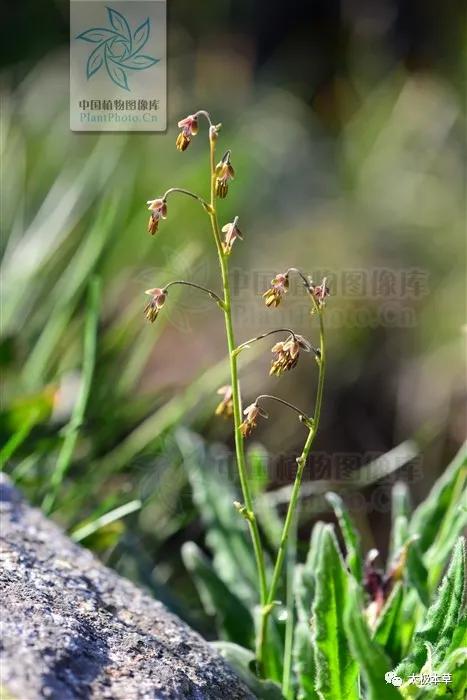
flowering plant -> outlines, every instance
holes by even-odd
[[[319,339],[316,345],[289,328],[274,328],[237,345],[233,327],[229,264],[237,240],[244,240],[238,225],[239,216],[221,226],[217,200],[226,198],[235,175],[230,149],[216,162],[216,147],[222,125],[213,123],[208,112],[200,110],[180,120],[176,148],[185,152],[199,131],[201,119],[207,121],[209,141],[210,193],[208,198],[176,186],[147,202],[150,213],[148,229],[153,236],[168,213],[168,198],[175,194],[187,196],[199,203],[209,218],[219,263],[222,289],[220,293],[187,280],[175,280],[146,291],[150,298],[144,310],[149,321],[154,322],[166,303],[171,285],[191,286],[209,295],[224,315],[231,383],[219,388],[216,414],[232,420],[242,502],[232,499],[232,508],[246,521],[250,535],[257,583],[253,598],[243,588],[238,596],[215,577],[193,543],[187,543],[183,555],[188,568],[202,579],[201,589],[208,608],[219,613],[226,637],[237,644],[224,645],[222,649],[259,698],[306,698],[324,700],[349,700],[383,698],[394,700],[402,697],[396,685],[406,690],[405,697],[419,697],[409,687],[408,673],[419,673],[428,656],[442,667],[458,663],[458,644],[462,637],[467,644],[467,618],[464,590],[466,571],[464,539],[457,540],[452,562],[438,594],[423,617],[442,572],[442,553],[459,533],[466,517],[460,518],[449,536],[445,531],[440,541],[432,530],[429,500],[411,518],[406,503],[395,490],[394,501],[396,516],[392,539],[392,554],[385,572],[375,565],[377,553],[372,549],[364,561],[357,532],[340,496],[327,494],[340,524],[347,553],[344,561],[332,526],[319,523],[313,531],[305,565],[297,566],[285,586],[284,571],[289,552],[294,548],[298,506],[304,471],[320,422],[326,366],[325,319],[326,305],[330,292],[326,279],[317,283],[295,266],[276,274],[263,296],[266,307],[273,309],[286,302],[292,274],[297,276],[309,299],[310,319],[317,319]],[[244,445],[260,421],[269,417],[264,405],[274,401],[297,415],[306,433],[288,500],[285,518],[273,543],[265,535],[250,481]],[[270,373],[277,377],[295,368],[303,352],[317,369],[316,394],[310,414],[276,395],[261,394],[246,406],[242,403],[237,362],[239,355],[251,345],[278,333],[284,336],[270,348],[273,355]],[[456,497],[465,489],[465,451],[449,469],[444,485],[436,485],[432,503],[438,503],[440,488]],[[419,618],[426,620],[420,628],[407,630],[404,626],[405,605],[422,606]],[[270,621],[277,609],[285,610],[286,628],[284,634]],[[448,624],[433,626],[433,620],[452,599],[456,603],[449,607]],[[448,515],[450,498],[446,496],[440,518]],[[235,571],[225,576],[233,590],[235,586]],[[456,645],[448,638],[451,630],[456,630]],[[210,516],[211,528],[216,519],[216,504]],[[437,562],[429,577],[427,565]],[[208,509],[207,497],[202,495],[203,508]],[[287,601],[277,600],[286,589]],[[254,658],[244,645],[254,647]],[[244,604],[253,602],[253,613]]]

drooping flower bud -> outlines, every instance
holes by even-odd
[[[222,399],[218,405],[215,411],[215,415],[221,415],[227,418],[233,415],[233,406],[232,389],[231,385],[226,385],[219,388],[216,393],[222,396]]]
[[[152,236],[157,232],[160,219],[166,219],[167,215],[167,204],[165,199],[157,198],[159,199],[149,200],[147,201],[148,209],[151,213],[148,225],[148,231]]]
[[[194,115],[190,115],[183,119],[178,122],[178,126],[181,130],[177,137],[176,144],[177,149],[181,151],[185,151],[189,145],[193,136],[195,136],[198,132],[198,117]]]
[[[289,278],[287,273],[280,273],[275,276],[271,282],[271,286],[263,295],[267,307],[277,307],[280,303],[283,297],[289,289]]]
[[[230,254],[234,243],[237,238],[243,241],[243,236],[238,227],[238,217],[235,217],[234,221],[223,226],[221,231],[226,234],[223,243],[223,249],[225,254]]]
[[[268,418],[268,414],[259,407],[256,402],[255,402],[246,407],[243,413],[246,417],[239,427],[244,437],[249,437],[253,431],[257,426],[257,418],[259,417]]]
[[[291,335],[284,341],[279,342],[274,345],[271,352],[275,354],[275,358],[271,364],[270,375],[280,376],[281,374],[294,368],[298,364],[300,350],[307,352],[311,351],[312,347],[308,341],[300,335]]]
[[[222,159],[217,165],[215,171],[216,180],[215,181],[215,192],[217,197],[224,198],[227,196],[229,181],[234,179],[235,173],[230,160],[230,151],[227,151],[224,155]]]
[[[164,305],[167,297],[167,291],[163,289],[159,288],[153,288],[145,291],[145,294],[149,295],[151,298],[145,307],[144,311],[147,319],[152,323],[155,321],[161,309]]]

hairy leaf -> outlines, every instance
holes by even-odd
[[[418,534],[420,538],[420,547],[424,553],[433,543],[438,533],[444,518],[451,506],[452,500],[458,490],[458,481],[465,483],[467,476],[467,443],[465,443],[449,466],[433,486],[428,496],[416,509],[411,520],[410,526],[411,534]]]
[[[305,563],[296,567],[294,586],[296,606],[299,620],[309,623],[311,615],[311,609],[315,588],[315,577],[325,523],[319,521],[314,526],[311,533],[310,542]]]
[[[317,670],[316,687],[319,697],[325,700],[351,700],[358,698],[357,681],[357,667],[350,655],[344,626],[343,615],[347,599],[347,587],[349,578],[340,554],[333,527],[327,524],[323,530],[322,539],[316,573],[316,586],[312,612],[313,638]]]
[[[401,630],[401,622],[400,618],[404,593],[402,584],[398,582],[392,591],[378,619],[373,638],[384,650],[395,666],[400,661],[402,649]]]
[[[293,655],[294,669],[298,685],[298,689],[297,700],[318,700],[318,695],[315,689],[315,676],[316,672],[314,654],[312,643],[310,623],[300,619],[295,626]]]
[[[439,588],[436,598],[427,611],[422,625],[415,635],[408,655],[399,665],[396,670],[397,674],[405,679],[414,674],[419,673],[427,659],[427,643],[433,648],[433,663],[435,667],[442,662],[451,648],[454,639],[461,636],[467,622],[465,593],[466,567],[465,538],[458,538],[448,570]]]
[[[349,569],[358,582],[362,580],[363,570],[360,537],[341,497],[331,491],[326,496],[326,498],[333,508],[339,523],[344,539],[347,552],[346,557],[346,562]]]
[[[349,585],[349,594],[344,616],[345,620],[345,626],[353,656],[357,661],[366,686],[368,700],[401,700],[401,695],[393,685],[385,681],[385,674],[391,670],[391,663],[381,647],[371,638],[369,630],[363,616],[360,604],[360,591],[355,582],[351,581]]]
[[[424,563],[417,535],[411,538],[409,532],[409,524],[405,515],[399,515],[396,519],[393,526],[393,538],[392,542],[393,552],[393,559],[388,568],[391,569],[391,565],[397,567],[397,559],[401,557],[404,561],[402,565],[402,571],[400,575],[404,575],[407,580],[416,590],[422,603],[427,607],[429,603],[428,578],[428,573]]]
[[[408,523],[411,513],[410,499],[409,490],[407,484],[403,482],[396,482],[392,488],[391,499],[391,533],[390,537],[389,558],[394,556],[403,544],[401,540],[401,534],[398,528],[398,518],[403,517]],[[405,532],[403,537],[406,537]]]

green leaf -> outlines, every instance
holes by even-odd
[[[346,563],[350,571],[357,581],[361,581],[363,574],[363,567],[360,538],[346,507],[341,497],[335,493],[330,492],[325,495],[327,500],[333,508],[339,523],[344,539],[347,551],[346,558]]]
[[[307,699],[314,700],[318,698],[315,686],[316,665],[311,628],[311,620],[312,606],[315,590],[315,578],[325,524],[319,520],[313,527],[305,563],[295,567],[294,590],[298,621],[295,627],[293,656],[294,662],[294,669],[298,684],[298,699],[303,700]]]
[[[408,581],[416,590],[423,605],[428,606],[430,601],[428,586],[428,572],[425,566],[420,548],[419,541],[417,536],[410,537],[408,521],[406,515],[399,515],[394,522],[392,536],[393,560],[388,569],[389,573],[391,569],[391,565],[397,568],[397,560],[401,558],[403,562],[401,576],[405,573]]]
[[[296,624],[294,633],[293,666],[298,684],[298,689],[297,700],[318,700],[319,697],[315,689],[315,676],[316,672],[314,654],[312,643],[310,623],[300,619]]]
[[[410,525],[411,534],[418,534],[420,538],[420,545],[421,549],[424,553],[433,543],[440,529],[443,520],[450,508],[453,497],[457,495],[459,482],[465,483],[467,476],[467,443],[465,443],[441,477],[435,483],[426,499],[418,506],[413,515]]]
[[[435,667],[442,662],[450,649],[454,638],[461,637],[467,623],[466,603],[464,590],[466,577],[466,563],[465,542],[464,538],[459,538],[454,550],[449,568],[439,588],[438,593],[434,601],[427,611],[421,628],[416,632],[408,656],[397,666],[396,673],[405,680],[412,674],[418,673],[426,661],[427,655],[427,643],[433,648],[433,663]]]
[[[391,670],[391,663],[381,647],[372,639],[363,615],[360,605],[361,596],[360,591],[355,581],[351,581],[347,605],[345,611],[345,626],[353,656],[357,661],[366,685],[368,700],[401,700],[401,695],[394,686],[385,680],[385,674]]]
[[[358,699],[357,680],[357,666],[350,655],[343,620],[343,612],[345,608],[347,597],[348,576],[338,546],[333,527],[327,524],[323,529],[322,540],[316,572],[316,586],[312,612],[313,639],[317,669],[316,688],[319,696],[325,700],[347,700]]]
[[[392,558],[405,543],[401,540],[401,534],[398,529],[399,518],[403,517],[407,523],[411,515],[410,496],[407,484],[403,482],[396,482],[393,487],[391,497],[391,531],[389,553],[389,558]],[[406,532],[403,538],[407,538]]]
[[[437,673],[450,673],[452,677],[452,682],[448,684],[444,684],[438,687],[436,694],[438,696],[448,695],[448,697],[463,698],[467,697],[467,647],[465,646],[462,648],[458,648],[451,652],[440,666]]]
[[[227,478],[220,473],[219,464],[207,450],[200,437],[181,428],[176,434],[176,440],[183,457],[184,466],[192,488],[194,501],[206,528],[206,542],[213,554],[213,565],[218,575],[230,590],[236,594],[249,608],[257,603],[257,580],[256,567],[252,550],[249,544],[246,522],[234,508],[233,503],[238,497]]]
[[[402,610],[402,604],[404,595],[402,583],[398,582],[393,589],[378,619],[373,638],[384,650],[391,660],[394,666],[400,661],[402,648],[401,631],[401,622],[400,617]]]
[[[254,670],[255,659],[254,655],[251,651],[236,644],[220,641],[216,641],[211,644],[225,659],[228,663],[245,683],[259,700],[284,700],[279,685],[270,681],[262,681],[255,675]]]
[[[318,521],[314,526],[311,533],[310,542],[305,563],[296,567],[294,586],[296,607],[299,620],[309,623],[311,615],[311,609],[315,588],[315,578],[317,565],[320,552],[323,533],[325,526],[324,522]]]
[[[192,576],[204,608],[207,614],[216,617],[220,631],[227,640],[233,641],[248,647],[252,642],[254,635],[253,620],[248,609],[234,593],[230,591],[218,576],[207,558],[194,542],[186,542],[182,548],[182,557],[186,567]]]

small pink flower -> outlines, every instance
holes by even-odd
[[[215,192],[217,197],[221,198],[225,198],[227,194],[229,181],[234,179],[235,173],[230,161],[230,151],[227,151],[224,155],[222,159],[217,165],[215,171],[216,178],[215,185]]]
[[[237,238],[243,241],[243,236],[240,231],[238,227],[238,217],[235,217],[234,221],[223,226],[222,228],[222,232],[225,233],[225,238],[223,244],[223,249],[225,254],[230,254],[234,243]]]
[[[178,126],[181,130],[178,136],[176,141],[176,145],[177,149],[184,152],[189,145],[193,136],[195,136],[198,132],[198,117],[194,115],[190,115],[183,119],[178,122]]]
[[[275,276],[271,282],[271,286],[263,295],[267,307],[277,307],[288,290],[289,286],[289,278],[287,273],[280,273]]]
[[[246,407],[243,413],[246,417],[245,419],[239,427],[244,437],[249,437],[257,425],[257,417],[269,418],[266,412],[258,406],[256,402],[255,402]]]
[[[152,323],[155,321],[161,309],[164,305],[167,297],[167,291],[163,289],[159,288],[153,288],[145,291],[145,293],[151,297],[144,310],[147,319]]]
[[[148,209],[151,213],[148,225],[148,232],[153,236],[157,231],[160,219],[166,219],[167,215],[167,207],[166,200],[158,198],[160,199],[149,200],[147,201]]]

